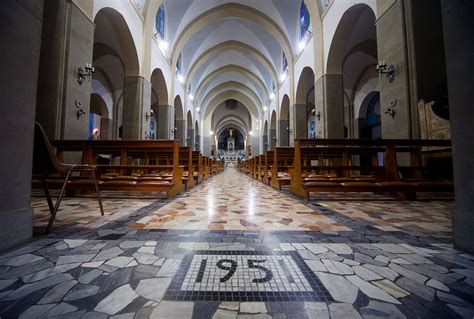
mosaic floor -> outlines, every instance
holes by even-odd
[[[0,318],[299,318],[474,318],[474,256],[451,249],[449,213],[453,203],[449,201],[427,201],[403,202],[369,196],[361,200],[314,199],[309,202],[301,201],[285,192],[278,192],[232,170],[223,172],[184,194],[170,200],[104,199],[105,217],[100,217],[95,199],[86,198],[66,198],[52,234],[38,236],[30,243],[0,256]],[[48,216],[44,198],[32,198],[35,209],[35,230],[41,231]]]

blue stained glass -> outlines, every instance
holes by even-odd
[[[301,38],[304,38],[310,27],[310,17],[309,12],[304,2],[305,1],[302,1],[300,9],[300,20]]]
[[[368,107],[367,108],[367,113],[366,115],[367,119],[367,124],[370,126],[377,126],[381,124],[380,104],[379,95],[375,95],[371,100]]]
[[[163,39],[165,38],[165,9],[163,3],[159,8],[158,12],[156,16],[156,28],[158,33],[162,40]]]
[[[288,72],[288,62],[285,54],[284,53],[283,51],[283,72]]]
[[[176,71],[177,73],[181,73],[182,63],[182,61],[181,52],[178,57],[178,59],[176,65]]]

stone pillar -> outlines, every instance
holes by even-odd
[[[2,148],[0,163],[0,251],[6,250],[29,240],[32,236],[32,229],[33,211],[30,205],[31,187],[31,177],[34,131],[35,111],[37,99],[37,84],[41,45],[41,35],[43,15],[43,0],[21,1],[5,0],[0,7],[0,37],[3,44],[0,53],[0,58],[4,66],[0,80],[2,91],[0,126],[0,144]]]
[[[40,66],[38,84],[38,94],[36,120],[42,124],[50,138],[59,139],[88,139],[88,132],[91,86],[89,78],[85,79],[81,85],[78,81],[77,71],[80,67],[84,68],[85,63],[92,63],[94,24],[72,1],[55,0],[44,1],[44,24],[42,36]],[[85,114],[79,116],[77,112],[82,110]]]
[[[194,149],[195,140],[194,133],[194,129],[190,128],[188,128],[187,131],[187,137],[186,142],[187,140],[186,146],[189,146],[193,148]]]
[[[157,129],[157,139],[163,139],[167,140],[174,139],[174,133],[171,131],[175,128],[174,121],[174,107],[170,105],[159,105],[157,108],[157,122],[158,120]]]
[[[276,144],[276,139],[278,139],[278,138],[277,134],[276,129],[270,129],[269,135],[270,133],[269,140],[269,149],[272,150],[275,148]]]
[[[145,117],[146,112],[150,113],[151,105],[151,83],[139,76],[125,76],[124,81],[123,108],[123,140],[132,139],[144,139],[146,134],[148,134],[149,125],[148,124]]]
[[[185,131],[186,121],[184,120],[176,120],[175,122],[175,126],[177,129],[175,135],[175,139],[177,139],[181,142],[179,142],[180,146],[184,146],[185,144],[185,138],[186,140]]]
[[[306,139],[308,134],[307,133],[307,120],[306,105],[304,104],[296,104],[292,106],[291,105],[290,110],[293,115],[293,122],[294,124],[292,129],[293,133],[293,138],[296,139]]]
[[[289,121],[287,120],[280,120],[278,121],[279,129],[279,145],[282,146],[289,146],[289,133],[287,129],[288,126],[289,128]]]
[[[326,74],[318,79],[315,83],[315,113],[317,117],[318,113],[320,118],[316,117],[316,133],[319,138],[325,138],[340,139],[344,138],[344,105],[343,86],[342,75],[336,74]]]
[[[203,146],[202,153],[207,156],[211,156],[211,138],[214,138],[210,136],[204,136],[203,139]]]
[[[113,138],[113,119],[103,118],[101,119],[100,134],[100,139],[103,140],[112,140]]]
[[[380,76],[380,98],[381,112],[382,134],[383,138],[405,139],[418,137],[417,128],[418,120],[416,116],[417,101],[416,98],[416,79],[412,79],[411,62],[408,56],[414,56],[414,52],[408,53],[410,48],[410,44],[407,38],[408,31],[405,18],[408,16],[405,11],[404,1],[396,1],[384,12],[379,14],[380,18],[376,21],[377,39],[378,59],[386,61],[387,65],[394,65],[395,69],[395,78],[393,82],[389,82],[385,75]],[[392,105],[395,105],[394,109],[395,113],[394,117],[385,113]]]
[[[252,149],[252,156],[261,155],[265,154],[264,153],[263,149],[261,152],[259,145],[259,137],[257,136],[253,136],[251,137]]]
[[[474,44],[474,4],[471,0],[456,1],[442,0],[443,22],[447,68],[450,116],[452,131],[453,157],[455,189],[455,206],[453,212],[453,237],[455,247],[474,254],[474,182],[474,125],[474,113],[472,107],[472,92],[474,92],[473,60]]]
[[[266,134],[262,136],[263,143],[263,147],[262,154],[269,150],[268,135],[267,136]]]
[[[194,146],[194,150],[196,151],[200,151],[200,136],[201,135],[197,134],[195,136]]]

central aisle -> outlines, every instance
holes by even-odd
[[[224,172],[195,187],[188,192],[129,226],[135,228],[158,229],[222,230],[250,230],[267,231],[278,230],[347,231],[351,229],[336,221],[304,205],[298,200],[288,196],[245,175],[240,173],[235,168],[226,168]]]

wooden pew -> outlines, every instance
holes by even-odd
[[[271,186],[277,189],[281,190],[281,185],[290,185],[290,176],[287,169],[293,165],[294,155],[294,147],[275,147],[273,153],[273,165],[271,171],[272,177],[270,183]]]
[[[262,175],[262,180],[265,184],[270,185],[272,177],[272,172],[274,160],[274,151],[266,151],[264,155],[264,161]]]
[[[187,190],[195,184],[194,173],[193,159],[192,152],[193,152],[191,147],[181,147],[183,146],[179,147],[179,162],[180,166],[184,166],[183,179],[183,185],[185,185],[185,189]]]
[[[81,152],[82,164],[92,164],[98,167],[100,175],[100,188],[104,190],[136,191],[143,192],[165,192],[170,196],[176,195],[182,191],[182,180],[184,167],[179,165],[180,154],[178,141],[158,140],[151,141],[135,140],[125,140],[103,141],[95,140],[87,141],[64,140],[66,141],[53,141],[52,145],[57,149],[58,158],[64,159],[64,152]],[[98,164],[96,159],[100,156],[111,158],[108,164]],[[80,188],[84,181],[80,179],[70,182],[73,187]]]
[[[200,151],[192,151],[192,158],[194,177],[195,183],[197,184],[202,182],[204,178],[203,157]]]
[[[422,174],[423,169],[422,156],[423,147],[432,146],[438,146],[449,147],[450,141],[400,140],[333,140],[317,139],[315,140],[296,140],[293,165],[289,170],[291,178],[290,185],[290,192],[309,199],[309,192],[351,192],[355,191],[372,192],[391,192],[403,194],[407,198],[414,199],[419,191],[453,191],[452,181],[434,181],[424,180]],[[404,153],[408,154],[410,159],[410,166],[399,166],[397,157]],[[352,158],[364,156],[370,159],[369,165],[353,165]],[[380,152],[384,154],[384,161],[383,165],[377,162],[377,156]],[[311,165],[312,161],[317,161],[317,165]]]

